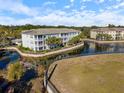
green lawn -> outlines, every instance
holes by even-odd
[[[58,90],[62,93],[124,93],[124,54],[113,54],[111,55],[101,55],[85,57],[80,57],[63,60],[56,62],[58,65],[51,79],[51,80]],[[51,66],[52,67],[55,63]]]

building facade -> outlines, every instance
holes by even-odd
[[[51,28],[47,29],[41,29],[29,30],[22,32],[22,46],[25,47],[29,48],[35,51],[46,50],[50,49],[48,45],[46,43],[46,39],[49,37],[54,37],[61,38],[63,43],[64,44],[65,44],[71,39],[76,36],[80,34],[80,31],[71,29],[60,29],[54,28]]]
[[[113,40],[124,40],[124,28],[99,28],[97,29],[92,29],[90,33],[90,38],[98,40],[105,40],[105,36],[107,35],[112,38],[110,39]],[[101,37],[100,38],[100,36],[101,36]]]

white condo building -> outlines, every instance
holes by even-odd
[[[112,40],[124,40],[124,28],[99,28],[97,29],[92,29],[90,33],[90,38],[100,40],[102,39],[100,37],[99,39],[97,36],[99,34],[107,34],[111,36],[112,38]],[[104,37],[103,39],[101,40],[104,40]]]
[[[48,50],[49,48],[49,47],[46,43],[46,39],[49,37],[54,37],[61,38],[63,43],[64,44],[65,44],[71,39],[76,36],[80,34],[80,31],[71,29],[61,28],[63,29],[59,28],[47,28],[42,29],[38,29],[28,30],[22,32],[22,46],[28,48],[29,48],[35,51],[44,50]]]

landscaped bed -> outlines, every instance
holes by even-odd
[[[124,93],[124,54],[109,54],[105,55],[106,54],[102,55],[86,56],[80,57],[67,59],[59,61],[53,64],[52,64],[50,68],[56,64],[58,64],[51,78],[51,80],[52,82],[61,93]]]

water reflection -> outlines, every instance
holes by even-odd
[[[124,43],[117,43],[105,44],[101,44],[90,42],[84,42],[84,46],[79,49],[74,50],[69,52],[65,52],[60,54],[52,55],[48,57],[42,59],[40,60],[39,58],[38,63],[36,60],[36,63],[41,64],[47,66],[53,62],[55,62],[55,61],[67,58],[75,57],[80,56],[93,55],[97,54],[101,54],[116,53],[124,53]],[[11,51],[7,51],[3,53],[1,53],[0,52],[0,56],[2,54],[3,56],[2,58],[0,57],[0,69],[6,68],[6,67],[10,62],[14,62],[20,58],[19,54],[16,52]]]
[[[6,68],[9,63],[12,62],[10,63],[17,61],[20,57],[18,53],[14,51],[8,51],[4,50],[6,51],[0,51],[0,55],[1,53],[0,58],[0,69],[2,69]]]
[[[120,53],[124,52],[124,43],[111,43],[107,44],[103,43],[105,44],[101,44],[90,42],[85,42],[84,49],[82,52],[82,54],[93,54],[102,53],[100,54],[105,53]]]

